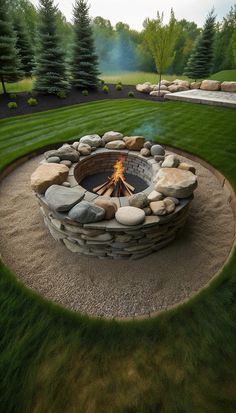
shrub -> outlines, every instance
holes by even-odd
[[[9,94],[10,99],[16,99],[17,97],[18,96],[14,93],[10,93],[10,96]]]
[[[123,84],[120,80],[120,82],[117,82],[117,85],[123,86]]]
[[[66,93],[64,91],[60,91],[57,93],[57,97],[62,99],[66,98]]]
[[[89,94],[88,90],[83,90],[82,93],[83,96],[88,96]]]
[[[105,81],[101,79],[100,80],[101,85],[104,85],[105,83]]]
[[[31,97],[31,98],[28,99],[27,102],[29,106],[36,106],[38,103],[37,99]]]
[[[16,109],[18,106],[16,102],[9,102],[8,104],[8,108],[11,109]]]
[[[129,91],[131,92],[128,92],[128,97],[134,97],[135,96],[133,91]]]
[[[104,85],[102,89],[103,92],[107,94],[109,93],[109,87],[106,85]]]
[[[123,90],[123,86],[122,85],[118,83],[116,86],[116,90],[118,91],[122,91]]]

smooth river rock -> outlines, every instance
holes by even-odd
[[[65,160],[70,161],[74,163],[79,161],[79,153],[73,148],[69,146],[63,146],[56,151],[57,155],[58,156],[59,156],[61,160]]]
[[[105,210],[102,208],[92,203],[86,201],[82,201],[76,205],[70,210],[68,214],[69,218],[78,222],[82,224],[92,223],[93,222],[97,222],[103,220],[105,216]]]
[[[159,201],[163,199],[163,194],[154,190],[148,195],[148,200],[151,202]]]
[[[141,209],[131,206],[126,206],[118,209],[115,215],[116,220],[120,223],[120,224],[133,226],[138,225],[143,223],[145,219],[145,212]]]
[[[151,155],[153,156],[157,155],[161,155],[161,156],[165,155],[165,151],[163,147],[160,145],[156,145],[158,144],[154,145],[151,148]]]
[[[221,89],[221,85],[220,81],[214,80],[203,80],[200,87],[201,90],[213,91],[217,91]]]
[[[193,191],[197,188],[197,178],[192,172],[184,170],[177,168],[161,168],[157,175],[157,182],[155,188],[155,190],[162,193],[167,196],[178,198],[186,198],[192,195]]]
[[[84,136],[80,139],[80,143],[82,143],[90,145],[92,147],[99,147],[101,145],[102,141],[101,137],[100,136],[96,134],[91,134],[93,135],[88,135]]]
[[[45,198],[47,203],[52,210],[59,212],[64,212],[68,211],[76,204],[81,201],[84,196],[84,191],[80,190],[76,190],[72,188],[67,188],[63,186],[57,185],[51,185],[47,190],[45,194]]]
[[[125,149],[126,147],[125,142],[122,140],[113,140],[115,141],[111,141],[107,143],[106,142],[105,148],[110,149]]]
[[[31,185],[32,189],[38,193],[42,194],[46,193],[45,192],[51,185],[56,184],[60,185],[61,184],[65,181],[66,181],[69,173],[69,168],[65,165],[58,164],[52,163],[47,163],[39,166],[31,176]]]
[[[86,156],[91,154],[92,149],[91,146],[85,143],[80,143],[77,148],[77,150],[82,156]]]
[[[122,140],[124,135],[119,132],[110,131],[108,132],[107,132],[103,135],[102,140],[106,143],[113,141]]]

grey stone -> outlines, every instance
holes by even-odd
[[[79,145],[79,142],[77,141],[73,143],[72,146],[76,151]]]
[[[163,155],[161,156],[165,155],[165,151],[163,147],[160,145],[155,144],[155,146],[154,144],[151,148],[151,154],[152,156],[159,155]]]
[[[47,203],[49,207],[55,211],[59,212],[63,212],[68,211],[83,198],[84,194],[84,192],[77,190],[76,191],[71,188],[67,188],[63,186],[57,185],[51,185],[47,190],[45,194],[45,198]]]
[[[59,163],[62,164],[63,164],[69,167],[73,164],[72,163],[70,160],[63,160]]]
[[[83,224],[91,223],[93,222],[97,222],[103,220],[105,216],[105,210],[102,208],[86,201],[82,201],[71,209],[68,215],[71,219]]]
[[[69,147],[60,147],[56,152],[56,156],[59,156],[61,160],[68,160],[72,162],[78,162],[79,160],[79,155],[77,151],[73,148]]]
[[[113,141],[122,140],[123,138],[123,134],[119,133],[120,132],[109,131],[104,134],[102,138],[105,143],[107,143]]]
[[[88,144],[89,145],[95,147],[99,147],[101,144],[102,140],[100,136],[96,134],[91,134],[93,135],[87,135],[83,137],[80,139],[80,143]]]
[[[165,158],[164,155],[155,155],[154,157],[155,161],[159,163],[159,162],[163,162]]]
[[[149,204],[148,198],[146,194],[142,193],[137,193],[139,194],[135,194],[129,197],[129,205],[135,207],[140,208],[144,208],[148,206]]]
[[[163,162],[161,166],[163,167],[161,168],[174,168],[178,167],[178,166],[180,162],[178,158],[174,155],[168,155]]]
[[[120,207],[116,213],[116,219],[120,224],[134,226],[143,223],[145,219],[145,212],[141,209],[135,207],[129,206],[125,207]]]
[[[49,157],[47,160],[48,163],[60,163],[60,158],[56,156],[51,156],[53,157]]]
[[[144,148],[145,148],[150,150],[153,145],[153,143],[149,141],[145,141],[144,146],[143,144]]]
[[[140,152],[141,155],[145,157],[149,157],[151,154],[150,150],[146,148],[142,148]]]

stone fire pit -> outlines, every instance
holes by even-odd
[[[31,176],[31,187],[35,191],[45,223],[54,239],[62,243],[70,250],[75,253],[94,256],[99,258],[138,259],[158,250],[173,241],[178,231],[184,224],[186,220],[190,203],[193,198],[193,192],[197,186],[197,180],[194,167],[186,163],[181,163],[175,154],[166,153],[163,147],[138,136],[126,137],[117,132],[106,132],[103,137],[96,135],[88,135],[70,145],[65,143],[61,148],[44,153],[45,159]],[[97,178],[100,173],[110,175],[116,162],[122,157],[125,169],[125,175],[140,181],[142,185],[142,191],[129,196],[112,197],[108,196],[102,196],[88,189],[84,183]]]

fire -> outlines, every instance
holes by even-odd
[[[124,164],[125,158],[126,157],[122,156],[121,157],[114,165],[114,171],[111,177],[111,180],[116,184],[121,178],[124,182],[125,181],[125,177],[124,174],[125,168]]]
[[[135,188],[127,182],[124,175],[125,169],[124,163],[126,158],[124,157],[126,156],[121,156],[119,160],[115,162],[113,169],[113,173],[111,177],[109,177],[107,181],[100,185],[94,188],[93,187],[93,191],[99,195],[114,196],[112,197],[130,196],[134,192]]]

